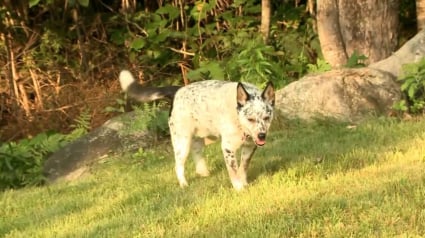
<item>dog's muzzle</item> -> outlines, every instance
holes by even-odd
[[[255,144],[259,146],[263,146],[265,144],[266,134],[267,133],[259,133],[255,139],[254,140]]]

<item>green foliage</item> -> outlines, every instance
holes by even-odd
[[[406,99],[401,100],[394,105],[394,109],[405,112],[416,113],[423,113],[425,106],[425,58],[416,63],[403,65],[403,72],[402,76],[397,80],[401,82],[401,89],[404,94]]]
[[[0,191],[9,188],[17,188],[25,186],[41,185],[44,181],[44,177],[42,171],[43,163],[48,156],[70,142],[80,137],[86,133],[89,127],[90,116],[86,110],[75,120],[74,129],[70,134],[65,135],[57,133],[49,132],[42,133],[32,138],[24,139],[17,142],[13,142],[5,143],[0,146]]]
[[[151,130],[157,132],[154,134],[159,135],[167,135],[169,134],[168,125],[169,111],[167,110],[161,109],[163,110],[159,109],[158,110],[155,114],[151,119],[150,123],[148,124],[148,128]]]
[[[114,100],[116,101],[116,106],[108,106],[105,108],[105,112],[118,112],[123,113],[125,112],[126,100],[127,99],[125,99],[118,98]]]
[[[202,61],[204,62],[200,62],[200,64],[198,68],[190,71],[188,72],[187,76],[190,80],[195,81],[213,79],[225,79],[225,75],[224,77],[225,71],[224,66],[219,63],[221,62],[215,61],[208,62],[206,61]]]
[[[356,51],[354,51],[350,57],[349,57],[345,66],[345,67],[350,68],[359,68],[364,67],[366,66],[364,62],[364,61],[368,59],[368,57],[364,55],[358,55],[360,54]]]
[[[198,68],[189,72],[188,77],[190,80],[195,81],[209,79],[219,79],[233,81],[244,81],[259,85],[264,85],[266,82],[271,81],[278,85],[283,85],[283,72],[279,64],[275,62],[275,58],[273,56],[274,51],[273,47],[264,44],[261,38],[252,36],[252,37],[239,42],[235,47],[242,50],[239,52],[221,62],[217,61],[201,61]]]
[[[75,133],[76,136],[80,135],[80,136],[86,133],[87,133],[90,128],[90,123],[91,115],[89,110],[88,109],[84,109],[76,119],[74,119],[74,124],[70,127],[74,129],[72,133]]]
[[[254,84],[260,84],[264,85],[266,81],[271,81],[280,86],[283,84],[283,73],[282,68],[275,60],[273,56],[274,51],[273,47],[265,44],[261,38],[257,36],[245,41],[242,41],[240,47],[241,51],[233,57],[232,57],[227,61],[225,66],[227,78],[229,80],[243,81],[250,82]]]
[[[267,81],[272,81],[278,86],[284,85],[307,72],[307,65],[316,61],[316,52],[319,48],[317,36],[312,27],[313,23],[305,13],[303,6],[296,7],[288,3],[283,7],[279,6],[272,19],[270,38],[266,45],[257,29],[260,23],[258,16],[261,12],[261,5],[251,1],[236,1],[231,5],[218,11],[216,1],[197,1],[192,4],[187,3],[181,8],[167,3],[153,12],[142,10],[126,16],[132,24],[124,30],[116,28],[111,33],[111,40],[120,45],[126,42],[130,60],[141,65],[150,65],[159,64],[169,69],[173,68],[177,74],[181,69],[174,66],[181,65],[183,59],[184,63],[192,69],[187,76],[190,80],[195,81],[209,78],[238,81],[242,80],[257,84],[263,84]],[[289,26],[283,26],[277,21],[282,19],[283,15],[288,18]],[[158,69],[155,67],[150,70]]]
[[[40,1],[41,0],[29,0],[29,7],[31,8],[37,5]]]
[[[188,78],[194,80],[198,80],[201,78],[205,78],[203,74],[210,72],[209,76],[215,79],[215,75],[224,76],[216,79],[222,79],[236,81],[245,81],[260,85],[267,81],[271,81],[279,87],[284,85],[292,81],[306,73],[306,65],[317,59],[308,57],[313,50],[310,45],[316,40],[315,33],[311,31],[310,22],[299,24],[303,17],[302,11],[288,12],[293,18],[294,24],[290,27],[283,29],[275,21],[271,28],[271,36],[267,44],[265,44],[256,26],[259,24],[258,19],[250,15],[236,16],[229,17],[228,13],[233,9],[220,13],[219,17],[221,17],[227,21],[228,27],[225,32],[221,32],[214,28],[215,24],[212,24],[210,31],[206,31],[205,34],[210,34],[201,47],[201,51],[196,54],[193,59],[194,70],[189,73]],[[254,13],[259,13],[261,9],[256,5],[248,6],[244,4],[243,9],[249,8]],[[279,8],[277,15],[285,15],[288,8]],[[289,9],[294,10],[294,6],[288,6]]]
[[[145,161],[154,158],[157,160],[161,160],[165,159],[165,156],[158,152],[154,150],[148,150],[141,148],[139,148],[136,152],[131,154],[130,157],[136,161]]]
[[[55,65],[63,65],[69,63],[68,58],[64,57],[63,52],[67,45],[67,40],[64,36],[63,32],[57,31],[53,31],[49,29],[46,29],[41,36],[39,46],[37,49],[32,50],[30,54],[27,59],[27,64],[33,64],[33,62],[37,64],[37,66],[44,68],[45,67],[55,67]]]
[[[60,147],[63,142],[63,135],[48,133],[42,133],[31,139],[23,139],[17,143],[13,142],[3,144],[0,148],[0,154],[2,159],[0,161],[0,190],[7,188],[15,188],[27,185],[36,185],[43,182],[42,169],[42,164],[46,156],[50,153],[60,148]]]
[[[168,134],[168,111],[163,110],[163,104],[161,103],[158,104],[154,103],[144,103],[139,106],[134,106],[134,119],[124,121],[125,125],[123,130],[119,131],[122,136],[134,134],[134,132],[140,131],[141,132],[148,130],[153,131],[158,135]]]
[[[284,77],[288,82],[296,80],[308,72],[310,64],[314,64],[318,59],[322,58],[320,48],[318,37],[314,29],[314,20],[305,11],[305,6],[301,5],[295,8],[291,2],[287,2],[282,4],[277,4],[273,19],[277,22],[271,25],[271,34],[272,36],[269,43],[275,48],[276,59],[283,71],[285,76]]]
[[[307,65],[309,74],[310,73],[318,73],[330,71],[332,68],[330,64],[324,60],[320,59],[318,59],[316,64],[309,64]]]
[[[406,100],[403,99],[399,101],[394,103],[393,108],[395,110],[401,112],[406,112],[410,109],[409,108],[407,104]]]
[[[89,5],[90,0],[71,0],[67,1],[67,3],[69,6],[70,7],[75,7],[76,5],[77,4],[84,7],[88,7]],[[41,0],[29,0],[29,8],[35,7],[36,6],[40,4]],[[48,4],[51,4],[55,1],[53,0],[46,0],[45,2]]]

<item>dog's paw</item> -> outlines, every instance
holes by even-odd
[[[205,162],[202,160],[203,161],[199,161],[196,165],[196,172],[195,170],[196,174],[197,174],[202,177],[206,177],[210,175],[210,173],[207,167]]]
[[[210,176],[210,172],[207,170],[203,171],[196,171],[196,175],[197,174],[202,177],[206,177]]]
[[[204,167],[205,168],[196,168],[196,174],[197,174],[202,177],[206,177],[210,175],[210,173],[208,169]]]
[[[244,189],[245,185],[245,183],[243,181],[239,180],[235,180],[231,182],[233,183],[232,184],[235,190],[238,191],[242,191]]]
[[[179,184],[181,188],[185,188],[188,187],[188,184],[186,180],[182,180],[184,181],[180,180],[179,183]]]
[[[238,176],[241,182],[244,186],[248,185],[246,172],[244,171],[239,170],[238,172]]]

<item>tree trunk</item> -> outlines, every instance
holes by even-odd
[[[339,14],[337,6],[336,0],[319,0],[317,3],[317,25],[321,48],[325,59],[331,66],[337,68],[345,64],[347,60],[347,56],[345,48],[340,29],[339,20]]]
[[[261,26],[260,31],[261,31],[264,42],[267,43],[269,37],[270,21],[270,11],[271,13],[270,4],[270,0],[262,0],[261,13]]]
[[[372,63],[388,57],[395,49],[397,45],[399,20],[398,16],[399,6],[399,0],[366,0],[362,1],[342,0],[319,0],[317,4],[318,11],[317,16],[318,32],[324,57],[333,67],[338,67],[345,64],[347,57],[351,55],[355,52],[368,57],[368,63]]]
[[[356,51],[360,54],[368,57],[368,63],[372,63],[387,58],[397,47],[399,19],[398,17],[399,7],[399,0],[369,0],[363,1],[341,0],[339,2],[340,19],[339,18],[343,40],[346,46],[346,51],[347,55],[351,55]]]
[[[425,29],[425,0],[416,0],[416,9],[417,21],[417,25],[418,31]]]

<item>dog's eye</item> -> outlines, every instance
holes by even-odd
[[[248,121],[252,123],[256,122],[257,121],[253,118],[248,118]]]
[[[265,121],[269,121],[271,119],[269,118],[271,117],[267,116],[262,119]]]

